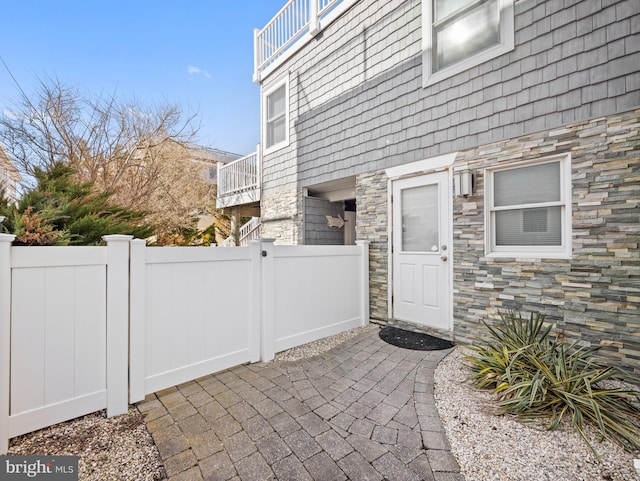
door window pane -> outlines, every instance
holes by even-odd
[[[406,189],[402,190],[401,195],[402,227],[402,250],[406,252],[439,252],[439,224],[438,185],[434,184]]]

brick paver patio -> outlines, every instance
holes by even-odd
[[[448,351],[413,351],[391,346],[378,338],[378,329],[372,329],[319,356],[299,362],[278,362],[243,365],[147,396],[138,406],[157,445],[170,481],[265,480],[316,480],[463,481],[456,460],[452,455],[434,403],[433,388],[433,370]]]

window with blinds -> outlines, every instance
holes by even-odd
[[[486,231],[491,236],[487,246],[490,253],[521,255],[525,252],[535,254],[568,254],[570,247],[570,176],[568,155],[550,161],[507,168],[487,170],[488,213],[487,218],[489,225]]]

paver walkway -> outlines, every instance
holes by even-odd
[[[378,338],[378,328],[364,332],[328,352],[304,361],[243,365],[147,396],[138,406],[157,445],[170,481],[189,480],[237,480],[250,481],[271,480],[292,481],[296,480],[337,481],[342,480],[463,481],[456,460],[452,455],[434,403],[433,388],[433,370],[448,351],[413,351],[391,346]]]

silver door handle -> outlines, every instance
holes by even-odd
[[[449,258],[445,255],[443,255],[442,257],[441,255],[441,260],[443,261],[447,261],[448,259]]]

